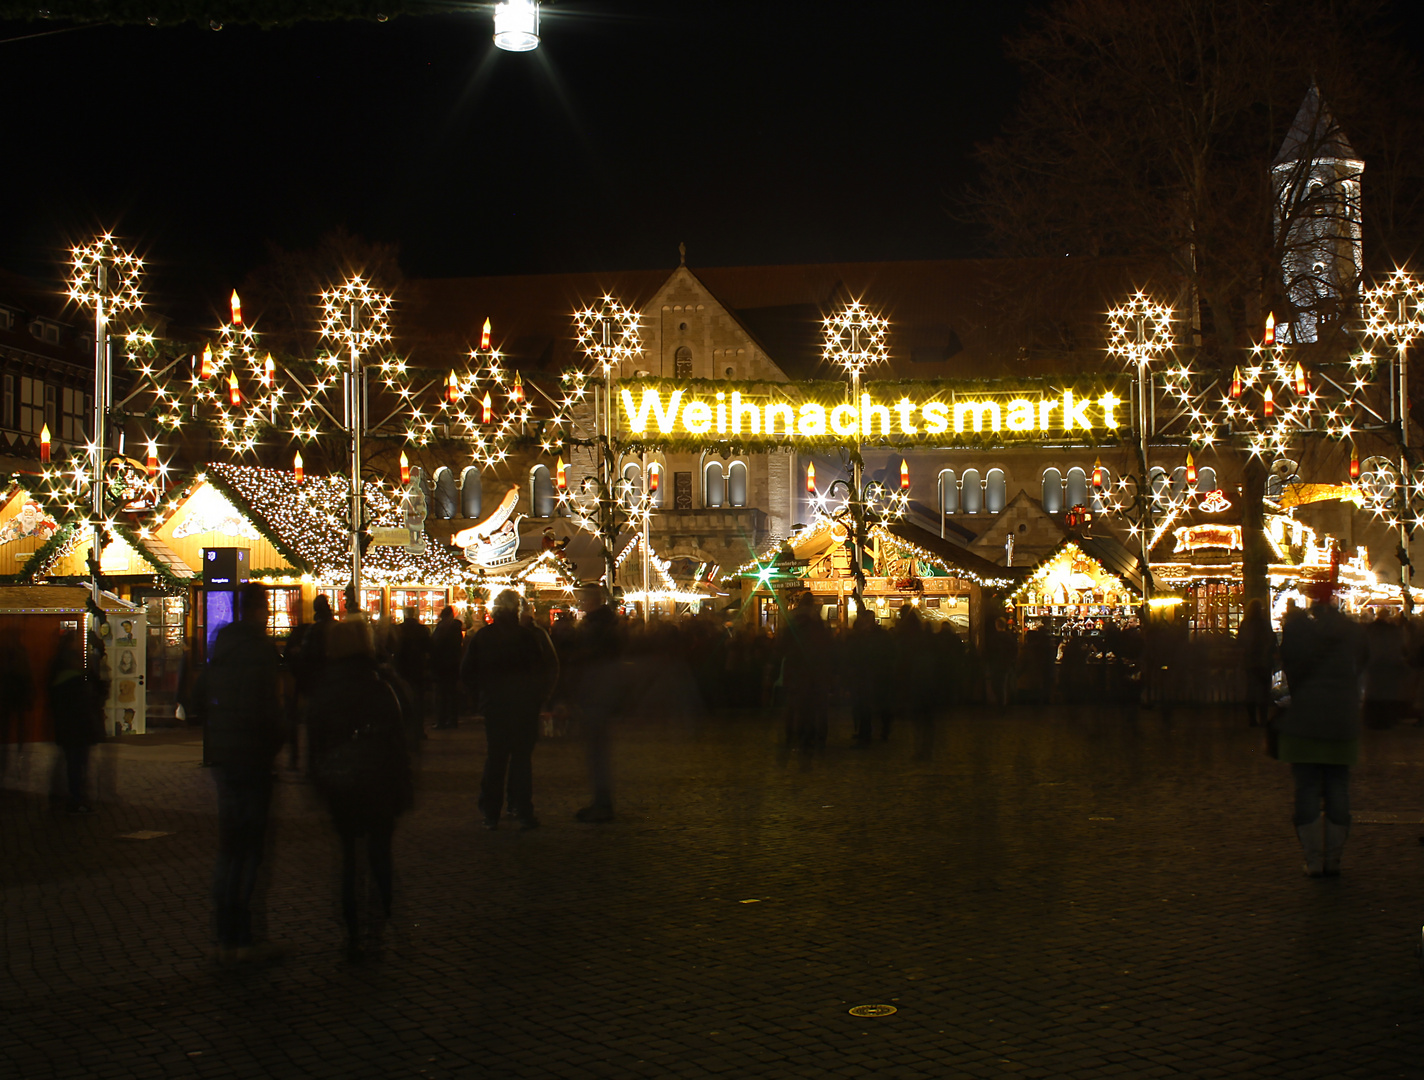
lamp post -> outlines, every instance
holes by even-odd
[[[848,503],[852,519],[852,542],[854,593],[859,613],[865,607],[863,558],[866,545],[866,511],[862,453],[865,420],[870,416],[860,390],[861,375],[870,364],[888,360],[887,330],[888,320],[875,314],[859,301],[852,301],[824,320],[823,360],[842,367],[850,377],[851,406],[857,417],[850,447],[852,474]]]
[[[104,475],[107,462],[109,404],[112,391],[112,349],[109,332],[109,318],[143,307],[138,285],[143,260],[116,245],[111,234],[104,233],[87,244],[73,248],[68,298],[79,304],[92,307],[95,319],[95,374],[90,455],[91,591],[96,609],[100,598],[99,569],[105,534]]]
[[[320,332],[323,338],[332,341],[345,352],[343,367],[343,425],[349,440],[350,456],[350,477],[349,534],[352,590],[359,610],[361,604],[361,569],[363,550],[362,537],[365,526],[364,495],[362,480],[362,437],[367,424],[367,390],[363,354],[390,341],[389,316],[392,298],[376,290],[360,276],[354,276],[339,286],[322,294],[323,314]]]
[[[540,43],[539,30],[539,0],[504,0],[494,6],[494,43],[501,50],[513,52],[527,52],[536,49]]]

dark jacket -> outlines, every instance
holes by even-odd
[[[89,745],[98,742],[103,729],[102,708],[94,681],[82,669],[68,665],[57,665],[49,686],[49,705],[52,719],[54,742],[61,746]]]
[[[501,613],[492,622],[469,637],[460,669],[461,678],[476,702],[476,711],[488,720],[534,720],[558,681],[559,663],[548,635],[536,627],[520,625],[517,615]]]
[[[380,675],[371,657],[351,656],[328,661],[311,694],[308,715],[313,770],[318,788],[340,826],[381,823],[390,819],[412,806],[413,785],[401,710],[396,692]],[[325,781],[332,756],[346,753],[346,745],[358,740],[368,743],[362,750],[373,749],[374,766],[364,761],[357,766],[356,790]]]
[[[1314,607],[1310,616],[1286,621],[1281,648],[1281,662],[1289,683],[1291,703],[1279,723],[1280,734],[1305,739],[1344,741],[1359,738],[1360,694],[1359,678],[1363,657],[1363,644],[1357,626],[1346,616],[1331,606]]]
[[[430,663],[432,674],[436,680],[446,680],[458,677],[461,665],[464,640],[464,632],[459,620],[453,617],[447,618],[441,617],[431,634],[430,643]]]
[[[279,654],[275,643],[262,628],[240,620],[220,629],[210,659],[200,676],[195,696],[202,704],[207,761],[214,766],[231,765],[269,769],[284,740],[284,728],[278,692]]]
[[[392,663],[398,673],[414,690],[425,685],[431,646],[431,632],[416,620],[406,620],[394,628],[392,644]]]

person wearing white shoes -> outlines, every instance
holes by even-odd
[[[1335,606],[1329,590],[1323,587],[1308,616],[1285,621],[1280,657],[1290,688],[1290,705],[1278,721],[1277,752],[1280,760],[1291,763],[1295,787],[1295,828],[1305,854],[1305,871],[1311,878],[1338,876],[1342,852],[1350,831],[1349,768],[1358,758],[1360,731],[1360,674],[1364,660],[1363,640],[1355,623]]]

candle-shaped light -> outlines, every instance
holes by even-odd
[[[493,412],[491,394],[487,391],[482,402],[482,424],[488,425],[492,422]]]
[[[1273,391],[1269,385],[1265,388],[1264,395],[1264,415],[1271,418],[1274,414]]]
[[[410,479],[410,467],[409,460],[405,451],[402,451],[399,461],[400,471],[400,477],[402,485],[408,484]]]
[[[1294,383],[1295,393],[1299,396],[1305,396],[1308,390],[1308,386],[1305,373],[1301,363],[1297,361],[1294,371]]]
[[[657,466],[653,466],[649,468],[648,481],[648,489],[650,494],[657,492],[660,484],[661,469]]]
[[[514,374],[513,383],[511,391],[511,399],[517,405],[523,405],[525,400],[524,395],[524,390],[521,377],[517,369]]]
[[[1263,345],[1272,347],[1275,343],[1275,321],[1273,312],[1268,314],[1265,326],[1265,331],[1263,339]]]
[[[900,484],[902,491],[908,491],[910,484],[909,470],[907,461],[903,457],[900,469]]]
[[[451,405],[457,403],[460,397],[460,384],[457,376],[452,368],[447,383],[447,399]]]
[[[817,494],[815,478],[815,472],[814,463],[808,463],[806,474],[806,491],[813,496]]]
[[[293,470],[296,481],[300,484],[304,478],[304,467],[302,457],[299,450],[294,454],[293,466]]]
[[[275,374],[275,364],[274,359],[269,352],[264,363],[262,379],[262,385],[270,389],[273,386]]]
[[[147,444],[147,452],[146,465],[148,478],[152,479],[157,475],[158,469],[158,454],[156,442],[152,437]]]
[[[243,327],[243,321],[241,304],[238,292],[234,289],[230,298],[231,318],[232,325],[236,327]]]
[[[489,318],[485,319],[482,329],[479,349],[483,352],[490,351],[491,333],[491,322]]]
[[[1352,451],[1349,469],[1349,476],[1352,481],[1358,480],[1360,475],[1360,464],[1357,449],[1352,446]]]
[[[1092,476],[1092,485],[1095,490],[1101,490],[1103,486],[1103,471],[1100,458],[1096,458],[1095,461]]]
[[[205,381],[211,378],[213,371],[213,353],[210,345],[206,345],[202,354],[199,370],[200,378]]]
[[[42,426],[40,437],[40,459],[42,463],[50,463],[51,459],[51,435],[47,423]]]
[[[567,466],[561,456],[557,459],[556,466],[556,484],[558,492],[561,494],[567,492]]]
[[[1230,397],[1234,400],[1239,400],[1242,392],[1242,379],[1239,366],[1234,369],[1230,387]]]
[[[1195,465],[1193,455],[1189,452],[1187,456],[1186,463],[1185,477],[1188,488],[1194,488],[1197,481],[1197,469]]]
[[[230,372],[228,381],[229,385],[229,395],[231,406],[237,406],[241,404],[241,393],[236,374],[235,372]]]

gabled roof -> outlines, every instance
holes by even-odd
[[[1140,595],[1143,591],[1143,580],[1140,557],[1111,535],[1085,535],[1077,537],[1075,541],[1081,551],[1098,562],[1103,568],[1116,575]]]
[[[1311,161],[1333,161],[1362,163],[1321,96],[1317,85],[1312,82],[1280,149],[1272,164],[1273,168],[1299,161],[1303,154],[1308,154]]]
[[[1012,583],[1019,576],[1014,569],[1000,567],[961,547],[941,539],[936,535],[908,521],[900,520],[876,527],[911,547],[920,549],[956,576],[972,580],[987,587],[1002,587]]]

